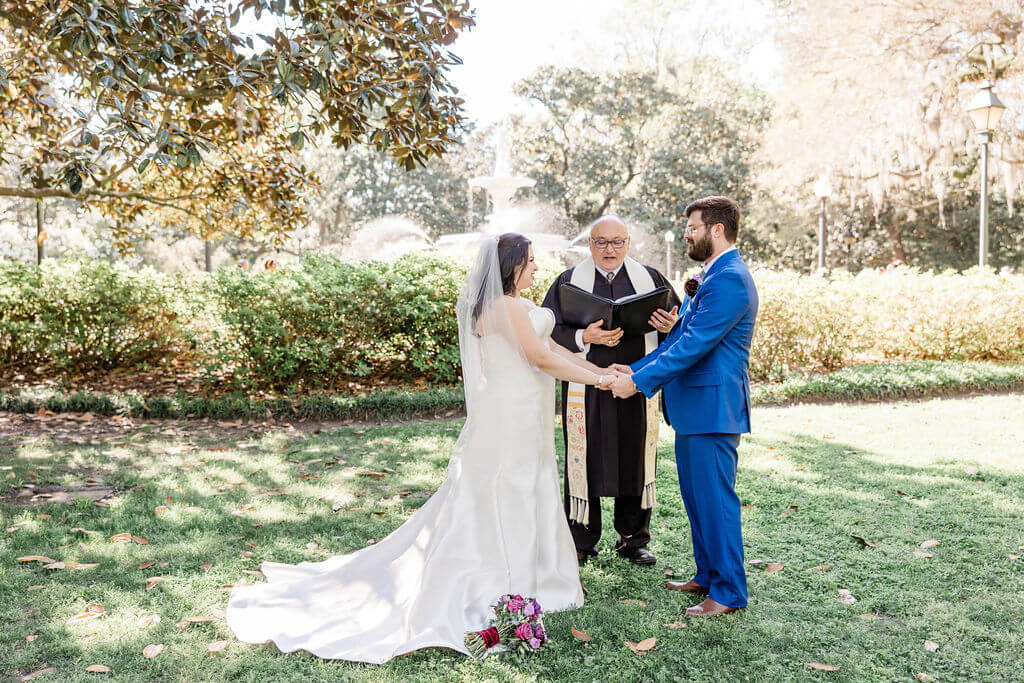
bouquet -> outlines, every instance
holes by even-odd
[[[536,600],[518,595],[504,594],[492,608],[495,615],[491,620],[488,628],[481,631],[466,632],[464,643],[472,655],[478,659],[482,658],[487,650],[499,644],[505,645],[509,650],[526,652],[538,649],[548,638],[542,622],[542,609]]]

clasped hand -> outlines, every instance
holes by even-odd
[[[620,364],[611,364],[607,369],[613,377],[612,381],[605,384],[600,388],[611,391],[618,398],[628,398],[637,392],[636,388],[631,378],[632,370],[629,366]]]

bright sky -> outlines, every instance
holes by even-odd
[[[513,84],[544,64],[592,66],[594,56],[616,39],[615,23],[620,17],[621,0],[475,0],[477,26],[457,39],[453,50],[464,60],[464,66],[453,68],[451,77],[465,99],[468,116],[485,124],[499,120],[518,105],[512,91]],[[682,8],[672,23],[680,44],[699,44],[708,53],[731,57],[740,64],[742,73],[770,89],[779,61],[779,54],[772,39],[773,31],[764,2],[757,0],[696,0],[675,2]],[[742,49],[710,34],[699,41],[695,38],[706,31],[726,27],[743,45]],[[632,25],[623,30],[641,34],[652,27]]]

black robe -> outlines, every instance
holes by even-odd
[[[639,393],[625,400],[616,398],[609,392],[586,386],[588,497],[641,496],[644,483],[644,441],[646,426],[645,398]],[[586,359],[602,368],[614,363],[629,365],[646,355],[643,336],[624,336],[615,348],[592,343]],[[576,344],[576,333],[579,328],[564,324],[558,300],[558,287],[571,281],[572,269],[560,274],[547,293],[542,306],[553,310],[556,323],[551,337],[554,341],[575,353],[583,350]],[[610,283],[595,269],[594,293],[607,298],[616,299],[636,293],[624,265]],[[644,266],[651,276],[655,287],[672,286],[660,272],[650,266]],[[561,410],[564,436],[567,444],[566,423],[566,408],[568,384],[563,382]],[[659,344],[666,337],[659,332]]]

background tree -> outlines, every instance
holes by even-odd
[[[537,180],[536,195],[556,203],[575,224],[583,225],[608,212],[627,213],[661,231],[684,224],[683,208],[696,197],[708,194],[730,194],[742,201],[751,196],[751,159],[768,116],[766,98],[756,89],[731,81],[720,68],[713,68],[713,59],[676,66],[660,83],[654,72],[619,72],[603,73],[545,67],[518,85],[517,92],[536,104],[537,114],[520,116],[515,122],[515,139],[522,172]]]
[[[934,228],[945,227],[942,218],[946,205],[962,205],[977,197],[979,150],[975,133],[964,107],[983,79],[996,79],[1000,96],[1011,102],[1024,95],[1024,77],[1018,57],[1024,47],[1024,25],[1020,0],[995,0],[986,3],[945,0],[923,3],[906,0],[868,4],[854,0],[797,0],[778,4],[781,29],[778,42],[788,57],[773,124],[764,149],[772,170],[763,181],[782,195],[809,198],[812,178],[831,169],[841,205],[855,207],[868,200],[870,220],[861,223],[862,230],[879,229],[889,248],[888,260],[914,261],[919,250],[908,247],[917,241],[915,222],[930,214]],[[1024,137],[1021,113],[1008,110],[991,146],[993,178],[1010,213],[1019,190],[1024,184]],[[959,268],[972,265],[974,255],[960,252]],[[994,237],[993,250],[998,254],[1001,248]],[[956,262],[944,257],[931,262]]]
[[[112,222],[116,244],[125,248],[154,222],[171,222],[207,238],[217,232],[279,241],[306,218],[304,196],[316,180],[292,154],[310,138],[324,136],[341,148],[362,142],[389,153],[407,169],[445,152],[461,119],[461,100],[447,79],[447,69],[460,61],[447,49],[458,33],[474,23],[465,0],[374,1],[229,0],[213,3],[164,2],[148,6],[125,0],[21,0],[0,3],[0,159],[19,181],[0,188],[0,196],[31,198],[71,197],[99,210]],[[270,34],[259,32],[266,15],[277,25]]]

